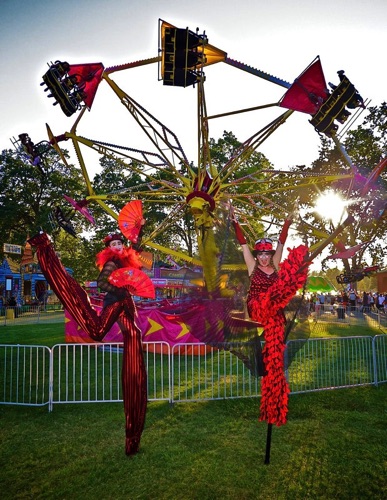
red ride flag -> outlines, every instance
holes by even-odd
[[[286,108],[301,112],[307,113],[313,115],[317,112],[323,102],[328,98],[329,95],[319,56],[313,61],[294,82],[280,101],[280,106]]]
[[[102,63],[89,63],[91,64],[70,65],[70,69],[68,72],[69,76],[77,75],[77,85],[86,95],[83,100],[88,108],[90,109],[92,105],[97,89],[102,78],[104,67]]]
[[[339,259],[347,259],[351,258],[364,246],[369,244],[369,242],[364,242],[359,244],[339,252],[339,253],[334,254],[330,255],[325,259],[334,259],[332,260]]]

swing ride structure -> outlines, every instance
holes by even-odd
[[[358,92],[342,71],[337,72],[340,80],[337,85],[329,84],[332,90],[328,89],[318,56],[292,84],[228,57],[226,52],[209,44],[207,35],[176,27],[159,19],[159,49],[156,57],[106,68],[102,63],[73,65],[67,62],[55,61],[42,78],[48,94],[68,117],[79,113],[69,132],[55,136],[47,124],[48,141],[35,146],[25,133],[18,138],[32,161],[38,166],[44,144],[54,148],[66,163],[61,147],[62,142],[70,140],[73,145],[85,183],[86,194],[83,200],[78,201],[68,198],[72,206],[93,223],[93,217],[87,207],[95,203],[117,221],[118,215],[109,204],[109,200],[122,200],[123,205],[130,200],[141,199],[145,208],[151,204],[165,207],[165,219],[150,234],[143,234],[142,246],[201,267],[207,291],[211,294],[216,293],[220,286],[219,271],[226,272],[239,266],[223,264],[219,269],[219,256],[221,252],[216,243],[215,234],[222,215],[230,212],[231,202],[237,218],[249,229],[250,242],[257,236],[256,221],[261,221],[263,226],[274,210],[284,220],[292,208],[277,205],[270,196],[284,190],[303,190],[344,180],[350,184],[354,178],[354,167],[338,138],[338,126],[346,121],[351,113],[348,109],[356,109],[354,117],[364,109],[365,103]],[[255,173],[238,177],[238,171],[271,135],[292,116],[295,111],[311,115],[310,122],[319,134],[324,134],[334,141],[349,166],[341,175],[303,175],[296,171],[260,170]],[[116,73],[151,64],[158,64],[159,79],[167,86],[197,88],[197,159],[195,163],[187,157],[177,135],[121,88],[113,78]],[[285,93],[277,102],[224,112],[209,116],[207,112],[204,69],[220,62],[285,89]],[[149,142],[150,151],[141,150],[127,144],[119,145],[86,138],[76,133],[86,112],[91,111],[101,82],[107,83]],[[222,166],[217,166],[211,157],[209,141],[209,125],[214,120],[268,108],[276,107],[282,111],[277,117],[243,142]],[[126,192],[95,194],[81,146],[113,160],[126,172],[135,172],[145,181],[137,191],[134,187]],[[192,216],[197,240],[197,257],[190,256],[186,252],[164,247],[157,243],[157,236],[165,231],[187,211]],[[331,236],[309,227],[304,231],[321,240],[312,251]],[[62,215],[59,225],[67,230],[69,225]]]
[[[50,63],[41,83],[48,95],[67,117],[77,116],[70,130],[55,136],[47,124],[48,140],[34,145],[27,134],[21,134],[18,141],[33,164],[38,167],[47,148],[54,148],[67,165],[61,144],[71,140],[85,183],[84,200],[73,200],[70,192],[66,199],[75,211],[81,214],[92,224],[96,222],[89,208],[96,204],[119,223],[121,214],[112,209],[110,202],[122,202],[123,207],[135,200],[140,200],[146,210],[152,206],[163,207],[163,221],[149,233],[141,228],[141,248],[166,254],[172,258],[202,268],[207,297],[213,300],[207,311],[211,317],[200,340],[210,344],[207,332],[211,330],[212,341],[224,341],[225,337],[219,325],[224,317],[224,303],[216,300],[230,297],[226,284],[228,273],[245,268],[241,263],[226,262],[224,246],[233,216],[249,230],[247,236],[250,246],[257,237],[285,219],[294,211],[294,206],[283,206],[275,201],[275,194],[284,191],[300,192],[341,182],[348,186],[347,197],[359,192],[357,171],[340,141],[340,135],[359,115],[367,105],[343,71],[338,71],[338,83],[327,85],[319,56],[291,83],[230,58],[225,51],[210,45],[206,34],[178,27],[159,19],[159,51],[155,57],[105,68],[102,63],[72,64],[66,61]],[[295,112],[305,113],[316,132],[332,139],[347,166],[340,175],[306,174],[296,170],[258,169],[246,175],[240,173],[255,153]],[[158,81],[169,87],[193,87],[196,92],[197,159],[188,158],[176,133],[127,93],[116,81],[117,74],[152,64],[158,66]],[[283,89],[275,102],[208,115],[205,91],[207,66],[225,64]],[[90,139],[78,133],[88,112],[93,112],[94,99],[98,99],[98,90],[104,83],[112,91],[149,145],[147,149],[140,149],[134,144],[114,144],[102,139]],[[268,109],[278,110],[278,116],[242,142],[221,165],[212,156],[210,144],[210,124],[218,120]],[[134,172],[144,181],[136,187],[116,192],[97,194],[93,188],[84,154],[84,148],[113,161],[122,169],[123,175]],[[354,221],[355,203],[348,218],[332,226],[329,235],[300,220],[304,240],[313,237],[317,243],[309,246],[308,263],[318,256],[328,245],[333,244],[341,252],[351,252],[340,243],[340,234]],[[174,248],[168,248],[158,243],[158,237],[181,219],[184,214],[190,214],[196,235],[195,256]],[[362,185],[361,193],[371,206],[375,199],[371,192],[377,178],[387,165],[383,159]],[[71,223],[62,212],[57,219],[60,226],[71,234]],[[270,450],[271,423],[269,425],[266,463]],[[384,216],[385,206],[378,217]]]
[[[158,56],[107,68],[101,63],[72,64],[60,61],[50,64],[41,84],[67,117],[80,113],[69,131],[55,137],[47,124],[48,141],[34,145],[27,134],[21,134],[18,139],[32,162],[39,167],[44,147],[53,147],[67,163],[60,146],[64,140],[72,142],[85,183],[86,195],[80,202],[69,198],[72,207],[86,217],[90,223],[95,222],[87,207],[95,203],[117,221],[118,215],[109,204],[109,200],[122,200],[123,205],[131,199],[141,199],[145,207],[156,204],[166,207],[164,221],[149,234],[143,235],[142,246],[201,267],[207,290],[210,294],[219,291],[219,256],[221,252],[216,243],[214,233],[221,218],[220,213],[230,213],[231,201],[237,217],[249,230],[250,243],[256,236],[256,220],[264,223],[274,210],[280,219],[286,217],[291,209],[275,204],[271,195],[286,190],[302,190],[346,180],[349,184],[353,183],[355,172],[354,166],[339,140],[338,127],[347,121],[354,109],[354,120],[367,104],[343,72],[338,70],[339,81],[337,85],[326,83],[319,56],[291,83],[229,58],[226,52],[208,43],[207,35],[176,27],[160,19]],[[244,177],[238,176],[238,171],[260,147],[295,111],[309,114],[311,124],[319,134],[324,134],[333,140],[349,166],[341,175],[302,175],[297,171],[260,170]],[[165,86],[182,87],[195,87],[197,96],[197,158],[195,162],[187,157],[177,135],[123,90],[113,78],[118,73],[157,63],[159,78]],[[207,112],[204,69],[220,62],[283,88],[285,92],[277,102],[224,112],[209,116]],[[101,82],[106,83],[133,119],[148,141],[150,150],[140,150],[129,144],[119,145],[86,138],[78,134],[85,113],[91,110]],[[212,121],[275,107],[282,111],[277,117],[243,142],[221,167],[214,165],[209,144],[209,126]],[[86,147],[100,155],[114,160],[126,172],[136,172],[145,182],[140,188],[118,193],[95,194],[81,147]],[[189,256],[186,252],[164,247],[157,243],[157,236],[165,231],[188,210],[194,220],[198,257]],[[331,236],[304,225],[303,230],[322,242]],[[62,228],[74,235],[69,221],[60,213],[54,215]],[[239,267],[223,264],[222,272]]]

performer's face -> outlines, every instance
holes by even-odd
[[[109,247],[115,252],[118,253],[122,252],[123,248],[123,244],[122,241],[118,240],[114,240],[110,243]]]
[[[271,253],[265,252],[258,252],[257,254],[257,258],[259,265],[265,267],[269,265],[271,260]]]

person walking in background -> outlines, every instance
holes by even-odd
[[[365,313],[369,312],[369,299],[368,295],[366,291],[363,291],[362,298],[362,312]]]
[[[8,307],[13,309],[14,313],[14,317],[16,318],[18,317],[17,304],[16,300],[14,296],[11,296],[9,300],[8,301]]]
[[[356,308],[356,294],[354,290],[350,290],[349,296],[349,300],[350,310],[351,312],[355,312]]]
[[[382,294],[378,294],[377,299],[376,307],[379,312],[384,312],[384,310],[385,296]]]
[[[373,292],[369,292],[368,297],[368,302],[370,307],[370,311],[374,311],[375,309],[375,302],[374,297],[372,293]]]

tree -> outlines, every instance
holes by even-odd
[[[364,187],[371,173],[381,159],[386,157],[387,149],[387,106],[385,102],[379,107],[371,107],[362,124],[352,131],[348,132],[343,144],[347,153],[352,160],[354,167],[350,168],[343,155],[334,145],[330,139],[322,137],[319,157],[307,171],[316,174],[332,174],[355,173],[354,179],[340,181],[324,187],[333,189],[347,201],[347,211],[353,215],[355,220],[343,233],[340,237],[341,243],[346,247],[353,247],[362,242],[370,242],[351,258],[343,260],[344,267],[347,272],[351,270],[360,269],[367,265],[385,265],[386,261],[385,244],[385,236],[387,229],[386,206],[386,197],[387,177],[385,171],[380,174],[365,192]],[[302,198],[303,207],[305,212],[304,220],[316,228],[329,234],[333,230],[332,222],[314,212],[315,195],[308,191]],[[312,243],[317,241],[317,237],[312,234],[311,238]],[[337,253],[340,249],[332,247],[332,253]]]
[[[72,212],[71,206],[63,199],[63,195],[71,193],[73,197],[80,198],[83,191],[83,185],[79,170],[72,166],[65,166],[60,160],[59,155],[51,148],[45,155],[44,163],[39,168],[28,161],[21,153],[9,150],[2,151],[0,158],[0,225],[1,243],[7,242],[17,244],[24,245],[28,235],[33,235],[41,228],[49,231],[55,239],[60,234],[57,226],[52,227],[52,211],[54,207],[59,206],[66,212]],[[87,225],[80,217],[75,223],[80,230]]]
[[[70,268],[74,277],[79,283],[83,283],[86,281],[92,281],[96,279],[98,275],[98,271],[95,265],[95,258],[96,254],[101,248],[100,242],[96,243],[94,240],[80,234],[78,234],[76,239],[68,235],[62,230],[56,238],[55,241],[55,248],[58,252],[62,263],[65,267]]]

